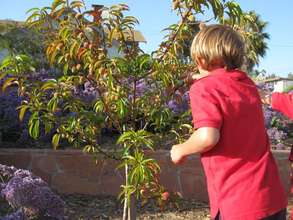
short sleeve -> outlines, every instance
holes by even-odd
[[[193,118],[194,128],[197,129],[201,127],[211,127],[219,129],[221,128],[223,119],[222,120],[222,115],[221,110],[219,104],[212,94],[210,94],[203,89],[199,89],[196,85],[193,85],[190,90],[189,94],[190,98],[190,102],[192,115]]]
[[[271,102],[272,108],[276,110],[281,112],[290,118],[293,119],[293,95],[291,94],[287,94],[283,93],[273,92],[271,98]]]

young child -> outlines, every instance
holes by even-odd
[[[269,94],[264,91],[260,91],[261,96],[263,104],[271,105],[272,108],[282,113],[288,117],[292,120],[293,120],[293,94],[289,94],[278,92],[274,92],[271,94]],[[292,144],[291,151],[289,156],[289,160],[291,163],[291,193],[293,193],[293,146]],[[293,219],[293,210],[291,210],[291,219]]]
[[[206,176],[211,210],[212,219],[233,220],[286,219],[286,212],[287,200],[285,191],[281,183],[276,163],[270,150],[270,146],[264,123],[260,97],[253,81],[243,72],[239,70],[242,64],[244,55],[244,42],[238,33],[229,27],[221,25],[211,25],[202,28],[193,41],[191,48],[192,59],[197,63],[202,78],[194,82],[190,90],[190,99],[195,131],[186,142],[173,146],[171,152],[171,159],[176,164],[180,163],[186,156],[199,152]]]
[[[263,91],[261,91],[261,97],[264,104],[266,104],[271,105],[273,109],[278,111],[281,112],[288,117],[293,120],[293,94],[289,94],[277,92],[273,92],[272,95],[268,94],[267,94]]]

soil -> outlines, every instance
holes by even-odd
[[[96,196],[74,195],[63,195],[62,197],[66,203],[66,219],[71,220],[121,220],[123,215],[122,212],[122,203],[114,197],[106,196]],[[175,208],[167,207],[166,210],[162,211],[156,206],[151,202],[146,205],[142,207],[138,207],[138,220],[155,220],[159,219],[166,220],[175,220],[185,219],[202,220],[206,220],[210,219],[209,213],[209,209],[208,204],[201,202],[193,200],[184,200],[179,202],[179,209]],[[0,216],[3,216],[13,211],[9,206],[4,200],[0,200]],[[37,220],[45,220],[43,217]]]
[[[115,197],[103,196],[65,195],[61,196],[65,201],[67,205],[66,210],[66,219],[71,220],[122,220],[122,204]],[[179,204],[179,208],[167,207],[166,210],[162,211],[156,206],[151,202],[146,205],[142,207],[138,207],[138,220],[208,220],[210,219],[209,211],[209,207],[207,203],[202,202],[194,200],[182,200]],[[0,200],[0,217],[12,211],[6,203],[2,200]],[[293,207],[293,201],[289,201],[288,211]],[[37,220],[45,220],[44,218]],[[289,214],[288,212],[288,220],[289,218]]]

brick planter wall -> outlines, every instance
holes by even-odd
[[[48,182],[51,187],[61,193],[70,194],[74,193],[96,195],[116,195],[120,190],[120,185],[124,183],[124,177],[123,170],[116,170],[117,162],[112,160],[98,160],[96,164],[91,156],[78,150],[60,150],[56,151],[52,150],[16,149],[0,149],[0,164],[12,165],[18,168],[28,169]],[[185,198],[193,198],[204,201],[208,201],[205,178],[200,161],[198,156],[191,156],[182,166],[174,166],[169,159],[169,152],[161,150],[150,154],[150,156],[158,160],[161,170],[161,182],[167,189],[181,192]],[[274,151],[274,155],[277,161],[282,180],[288,191],[289,190],[290,166],[288,159],[289,152],[285,151]]]

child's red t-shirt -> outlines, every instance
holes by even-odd
[[[219,210],[222,220],[257,220],[271,215],[287,207],[287,197],[283,186],[280,180],[276,163],[270,150],[270,144],[266,132],[260,98],[256,87],[252,80],[243,72],[237,70],[228,72],[224,69],[217,69],[208,76],[196,81],[192,86],[190,90],[191,109],[195,128],[206,127],[213,127],[220,130],[220,140],[216,146],[211,150],[201,155],[202,163],[206,174],[212,217],[215,218]]]
[[[291,119],[293,120],[293,94],[288,94],[275,92],[275,93],[272,94],[272,99],[271,97],[272,103],[272,108],[276,110],[281,112],[287,116]]]

